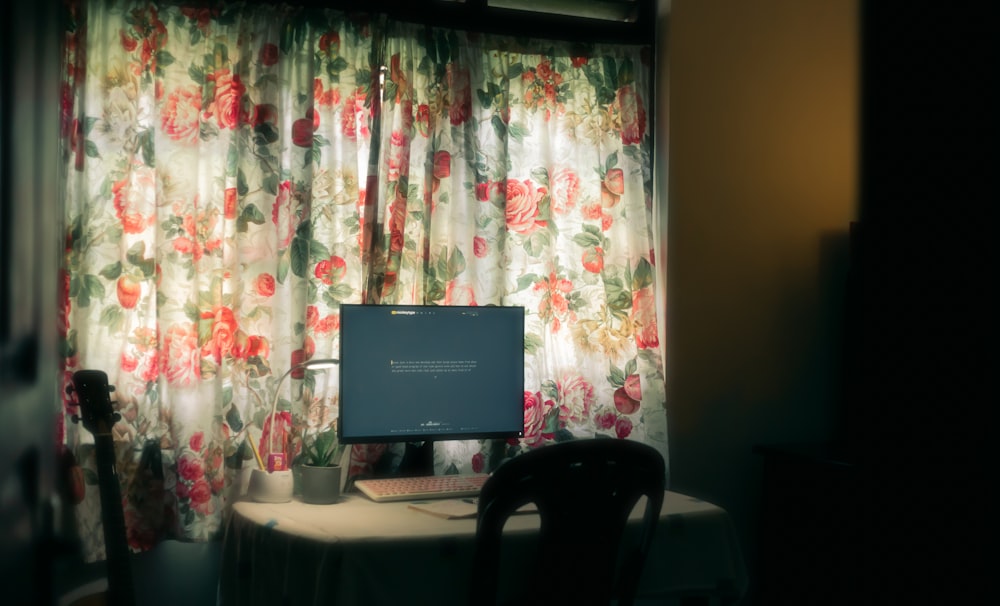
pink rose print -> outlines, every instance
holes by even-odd
[[[507,180],[505,216],[508,228],[518,233],[529,234],[540,226],[544,226],[546,222],[538,220],[539,204],[547,193],[544,187],[537,188],[530,180],[519,181],[515,180]]]
[[[272,209],[272,222],[279,229],[281,225],[280,220],[284,219],[286,222],[284,230],[279,230],[279,247],[283,249],[289,245],[297,227],[298,220],[298,216],[293,205],[297,202],[295,187],[291,182],[286,180],[281,183]]]
[[[272,274],[262,273],[257,276],[255,283],[255,287],[258,294],[265,297],[269,297],[273,295],[275,291],[275,280]]]
[[[204,312],[201,316],[203,320],[212,320],[211,329],[211,336],[209,340],[203,347],[203,353],[207,356],[212,358],[219,364],[223,357],[229,355],[235,342],[235,336],[238,329],[237,321],[231,308],[219,306],[212,312]]]
[[[202,92],[198,87],[191,85],[177,88],[168,94],[163,104],[160,118],[162,132],[175,141],[190,144],[196,143],[199,136]]]
[[[557,214],[565,214],[574,208],[579,195],[580,181],[576,172],[567,168],[556,171],[550,178],[551,199],[551,207],[553,212]]]
[[[650,288],[644,288],[633,293],[632,318],[637,328],[636,333],[636,344],[639,349],[654,349],[659,347],[659,336],[655,313],[655,296]]]
[[[127,176],[112,184],[112,192],[113,202],[116,214],[122,225],[124,232],[128,234],[140,234],[155,220],[152,215],[143,214],[142,210],[146,207],[145,190],[143,186],[149,184],[145,179],[139,182],[133,182],[131,176]],[[145,176],[140,173],[138,176]]]
[[[633,428],[633,423],[628,417],[620,417],[616,419],[615,426],[616,434],[618,438],[622,439],[626,438],[630,435]]]
[[[474,255],[478,258],[485,258],[489,251],[488,244],[486,240],[479,236],[475,236],[473,242],[473,249]]]
[[[616,99],[614,104],[618,112],[621,122],[621,136],[623,144],[628,145],[637,144],[641,142],[646,129],[646,114],[639,93],[633,90],[631,86],[625,86],[617,91]]]
[[[533,392],[524,391],[524,442],[532,447],[540,445],[547,439],[551,439],[553,434],[542,432],[545,428],[545,418],[548,412],[555,405],[550,401],[542,401],[542,394],[538,392]]]
[[[589,418],[591,409],[595,401],[594,387],[581,376],[574,376],[566,379],[558,384],[559,402],[559,413],[560,421],[564,424],[568,422],[580,423],[585,421]]]
[[[199,452],[203,449],[204,445],[204,432],[199,431],[195,433],[190,437],[189,442],[189,448],[195,452]]]
[[[206,112],[208,116],[214,116],[220,129],[231,129],[238,126],[240,112],[241,100],[246,91],[239,76],[231,74],[229,70],[224,68],[217,71],[213,74],[208,75],[207,80],[215,82],[215,98]]]
[[[163,371],[169,383],[182,386],[189,386],[200,377],[200,351],[198,345],[198,332],[194,324],[174,324],[168,328],[164,336],[163,358],[162,359]]]

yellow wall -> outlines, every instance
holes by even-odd
[[[753,526],[760,481],[760,463],[750,451],[754,445],[829,439],[835,429],[836,291],[826,287],[837,279],[821,261],[821,240],[829,233],[843,233],[857,216],[859,56],[858,11],[855,0],[673,0],[658,54],[661,70],[669,75],[669,95],[658,100],[659,135],[669,131],[667,351],[672,487],[715,501],[732,512],[752,558]]]

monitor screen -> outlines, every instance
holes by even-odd
[[[406,306],[342,304],[340,322],[340,394],[338,432],[344,443],[411,442],[440,439],[510,438],[523,436],[524,337],[524,311],[523,307]]]

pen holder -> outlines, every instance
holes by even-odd
[[[293,476],[290,470],[278,470],[269,472],[259,469],[253,469],[249,480],[248,495],[254,501],[272,503],[281,503],[291,501],[293,493]]]

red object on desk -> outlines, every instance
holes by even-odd
[[[268,455],[267,472],[282,471],[287,469],[286,460],[283,453],[272,453]]]

